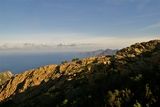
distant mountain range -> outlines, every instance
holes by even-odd
[[[154,40],[147,42],[137,43],[128,47],[122,49],[116,52],[116,54],[109,56],[98,56],[81,59],[76,59],[70,62],[65,62],[61,64],[57,65],[55,64],[43,66],[35,69],[29,70],[19,74],[13,76],[2,85],[0,85],[0,106],[3,107],[52,107],[50,106],[59,107],[159,107],[160,105],[160,40]]]
[[[97,56],[108,55],[112,55],[117,54],[115,53],[119,50],[117,49],[113,50],[115,49],[104,49],[106,50],[101,49],[99,50],[86,52],[83,52],[83,54],[85,54],[89,56]]]

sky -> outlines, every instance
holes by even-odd
[[[12,44],[21,43],[33,43],[59,44],[61,43],[66,44],[92,44],[91,47],[96,49],[101,48],[121,48],[129,45],[136,42],[147,41],[153,39],[159,39],[160,37],[160,0],[0,0],[0,45],[8,43],[14,43]]]

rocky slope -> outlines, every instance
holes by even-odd
[[[111,56],[106,56],[92,57],[65,63],[58,65],[50,65],[27,71],[24,72],[13,77],[8,81],[5,84],[1,85],[0,92],[0,98],[1,106],[12,107],[48,107],[52,106],[57,107],[134,107],[139,107],[143,106],[150,107],[160,107],[160,40],[154,40],[149,42],[137,43],[131,46],[118,51],[115,55]]]
[[[4,84],[4,83],[10,79],[12,79],[10,78],[14,75],[9,71],[4,71],[6,72],[0,72],[0,85]]]

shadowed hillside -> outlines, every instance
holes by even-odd
[[[160,105],[160,40],[154,40],[149,42],[137,43],[129,47],[123,49],[119,51],[113,56],[103,56],[86,58],[81,60],[76,60],[71,62],[67,62],[60,65],[50,65],[27,71],[17,75],[13,77],[3,85],[1,86],[0,91],[0,101],[2,107],[51,107],[49,106],[58,107],[159,107]]]

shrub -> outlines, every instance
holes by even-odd
[[[80,59],[78,58],[73,58],[72,61],[78,61]]]
[[[62,64],[67,63],[67,60],[65,60],[60,63]]]

